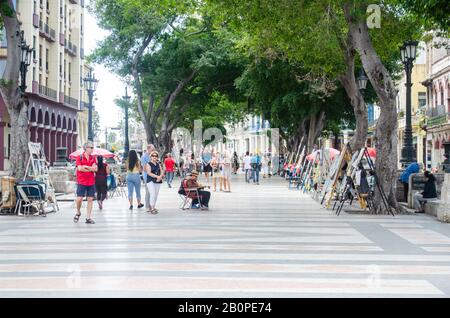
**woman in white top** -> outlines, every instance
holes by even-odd
[[[213,154],[213,157],[211,161],[212,173],[212,177],[213,191],[216,192],[216,187],[217,179],[219,179],[220,190],[222,191],[222,184],[223,184],[221,175],[220,170],[220,154],[219,152],[215,152],[217,153]]]
[[[222,167],[221,176],[222,174],[223,184],[223,191],[226,192],[231,192],[231,186],[230,182],[231,174],[231,160],[227,152],[225,152],[221,167]]]

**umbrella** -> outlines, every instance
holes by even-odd
[[[94,156],[101,156],[105,158],[113,158],[115,155],[107,150],[106,149],[98,148],[94,148],[92,154]],[[84,153],[84,149],[81,148],[77,150],[69,155],[69,158],[73,160],[75,160],[79,157]]]
[[[330,148],[326,148],[325,150],[324,148],[324,153],[325,153],[329,154],[329,158],[332,160],[340,154],[340,151],[336,150],[338,149]],[[316,153],[320,150],[315,150],[313,153],[309,154],[306,158],[308,161],[312,161],[316,155]],[[317,156],[316,162],[317,161],[318,161],[320,156]]]
[[[376,150],[377,149],[368,147],[367,149],[368,153],[371,158],[376,158]]]

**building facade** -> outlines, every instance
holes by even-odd
[[[84,0],[17,0],[15,4],[19,19],[27,44],[34,48],[32,59],[27,74],[26,91],[29,101],[28,113],[29,117],[29,141],[42,143],[48,160],[52,163],[56,160],[56,147],[65,147],[69,153],[75,150],[82,141],[79,137],[80,124],[84,125],[84,121],[78,119],[78,112],[83,111],[86,98],[83,80],[85,73],[83,40],[84,32]],[[0,105],[1,122],[0,127],[0,145],[4,150],[0,155],[0,170],[7,170],[9,166],[9,117],[2,101]],[[3,73],[6,61],[7,43],[3,40],[0,55],[0,72]]]
[[[444,143],[450,141],[450,49],[443,47],[437,47],[442,43],[449,45],[449,39],[444,39],[434,37],[426,43],[426,78],[422,83],[426,89],[427,108],[426,109],[426,163],[427,169],[438,168],[444,159]]]
[[[225,149],[221,149],[221,151],[227,150],[232,155],[235,151],[241,157],[247,150],[251,153],[258,153],[262,154],[271,152],[271,147],[270,134],[268,134],[270,127],[269,122],[260,115],[258,116],[249,116],[240,123],[226,126],[227,133],[226,140]]]

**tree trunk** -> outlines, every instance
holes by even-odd
[[[6,5],[2,0],[2,6],[0,9],[0,13],[6,33],[8,44],[7,50],[8,50],[5,69],[0,87],[0,93],[5,103],[8,112],[10,116],[11,132],[11,153],[10,157],[11,171],[12,176],[16,178],[23,178],[29,156],[28,151],[28,101],[26,97],[21,97],[18,80],[19,78],[20,61],[21,53],[19,46],[20,40],[20,27],[12,1],[8,0]]]
[[[325,113],[326,112],[322,111],[320,113],[313,115],[310,116],[309,126],[308,130],[307,147],[307,153],[311,153],[313,150],[315,141],[321,133],[325,123]]]
[[[350,146],[352,150],[357,150],[363,148],[367,139],[368,127],[368,119],[367,108],[363,97],[357,86],[354,70],[356,52],[352,42],[350,32],[349,33],[345,44],[342,44],[342,48],[344,52],[345,62],[347,68],[344,74],[339,77],[339,81],[343,86],[349,98],[354,111],[356,122],[355,134],[350,141]]]
[[[354,45],[361,57],[362,64],[371,83],[377,95],[381,112],[377,124],[375,136],[376,150],[377,150],[376,171],[379,182],[387,197],[390,205],[397,208],[396,193],[397,167],[397,121],[395,101],[396,93],[395,86],[388,72],[382,63],[371,42],[366,22],[358,20],[353,14],[351,6],[348,2],[344,7],[346,18]],[[377,213],[387,212],[382,201],[381,194],[376,191],[375,202],[377,209]]]

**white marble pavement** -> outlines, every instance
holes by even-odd
[[[170,189],[163,185],[158,206],[160,213],[155,216],[136,209],[130,212],[125,198],[114,198],[105,202],[105,209],[101,212],[95,207],[94,218],[97,223],[93,225],[72,222],[74,212],[71,202],[61,203],[62,210],[45,218],[0,216],[0,297],[249,297],[450,297],[450,226],[425,215],[401,215],[397,216],[349,215],[344,212],[338,217],[332,212],[323,209],[307,195],[288,189],[284,181],[278,177],[262,180],[260,185],[245,184],[240,176],[233,176],[232,193],[213,192],[209,211],[183,211],[178,208],[180,203],[176,187]]]

